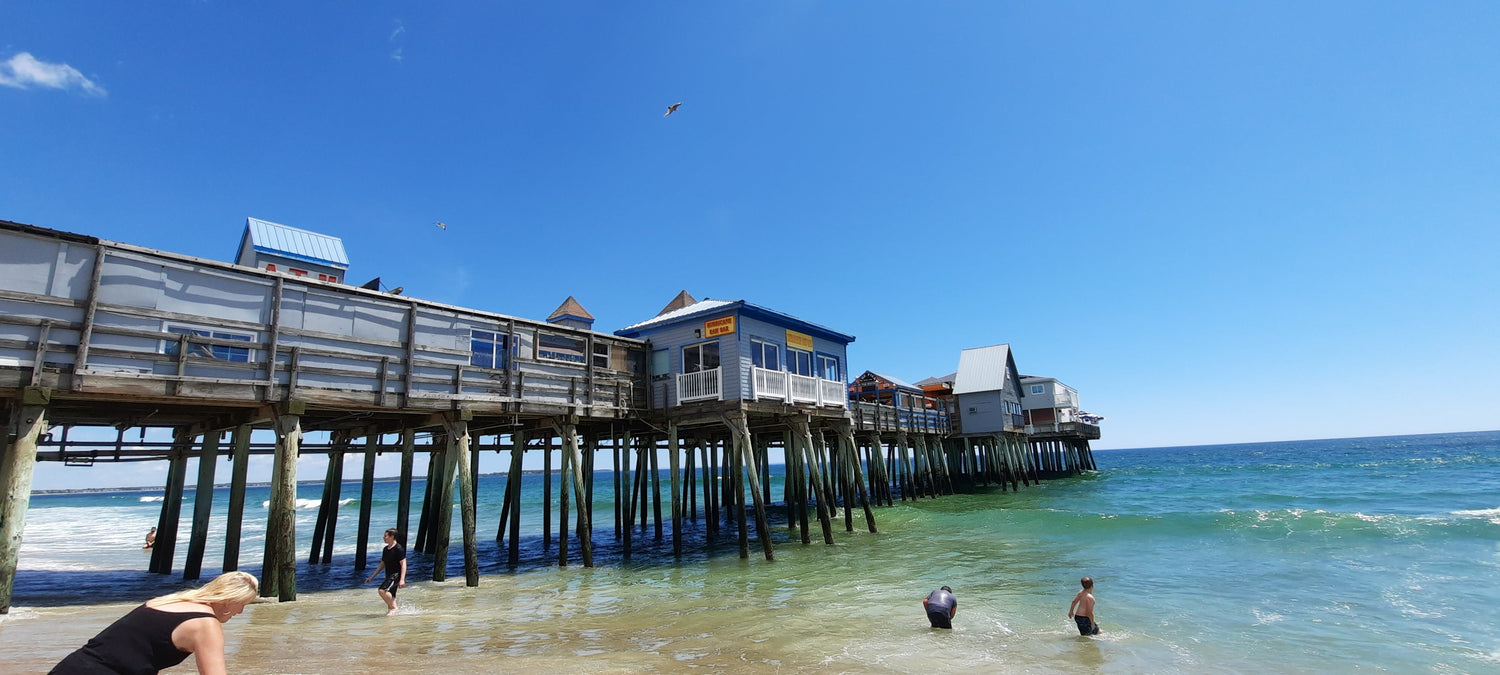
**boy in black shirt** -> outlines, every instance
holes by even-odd
[[[386,572],[386,578],[378,588],[378,593],[388,607],[387,616],[396,615],[398,607],[395,598],[398,588],[406,585],[406,574],[407,566],[404,547],[400,541],[400,533],[394,528],[388,528],[383,535],[385,546],[381,554],[381,562],[364,583],[369,583],[383,568]]]

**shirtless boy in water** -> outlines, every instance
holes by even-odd
[[[1081,635],[1094,635],[1099,634],[1100,630],[1094,619],[1094,613],[1095,599],[1091,592],[1093,585],[1093,578],[1085,576],[1081,580],[1082,589],[1075,596],[1070,605],[1068,616],[1075,620]]]

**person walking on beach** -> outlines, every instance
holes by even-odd
[[[1096,635],[1100,633],[1098,625],[1094,620],[1095,597],[1091,593],[1094,583],[1091,577],[1085,576],[1080,581],[1082,588],[1075,596],[1069,608],[1068,616],[1074,619],[1081,636]]]
[[[941,588],[932,592],[922,601],[932,628],[952,629],[951,620],[956,615],[957,601],[949,586],[942,586]]]
[[[106,628],[80,648],[67,656],[49,672],[53,675],[66,675],[100,673],[153,673],[178,665],[190,654],[195,656],[198,673],[208,675],[222,675],[227,672],[224,653],[225,641],[222,624],[241,613],[246,605],[255,600],[258,590],[258,580],[246,572],[227,572],[199,588],[157,597],[136,608]]]
[[[364,583],[369,583],[383,568],[387,575],[377,590],[378,594],[388,607],[387,617],[397,614],[398,607],[395,599],[398,588],[406,586],[406,577],[407,565],[403,537],[394,527],[384,531],[383,540],[385,544],[381,554],[381,562]]]

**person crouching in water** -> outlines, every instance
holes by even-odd
[[[932,628],[952,629],[951,620],[956,615],[957,601],[949,586],[942,586],[941,588],[932,592],[922,601]]]
[[[387,576],[377,589],[378,594],[388,607],[387,616],[396,615],[398,608],[395,598],[398,588],[406,585],[407,564],[403,538],[397,529],[389,528],[384,532],[383,539],[385,545],[381,555],[381,562],[364,583],[368,583],[384,569]]]
[[[92,673],[152,673],[178,665],[190,654],[194,656],[199,674],[221,675],[227,672],[224,652],[225,640],[222,624],[241,613],[247,604],[255,600],[258,590],[258,580],[247,572],[227,572],[199,588],[166,595],[149,600],[112,624],[56,665],[50,672],[56,675]]]

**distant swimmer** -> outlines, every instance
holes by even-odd
[[[145,542],[142,550],[152,550],[156,538],[157,528],[152,526],[145,536]]]
[[[383,539],[385,545],[381,555],[381,562],[364,583],[370,583],[383,569],[387,575],[377,590],[378,594],[388,607],[387,617],[395,615],[398,610],[396,596],[398,588],[406,586],[406,573],[407,569],[406,552],[404,546],[404,537],[396,528],[389,528],[384,532]]]
[[[1070,605],[1068,616],[1075,620],[1080,634],[1085,636],[1100,634],[1100,629],[1094,618],[1095,597],[1091,593],[1094,583],[1091,577],[1084,576],[1080,581],[1082,588],[1075,596]]]
[[[664,117],[670,116],[671,114],[675,113],[682,104],[683,102],[679,101],[667,107]]]
[[[951,620],[956,615],[957,601],[949,586],[942,586],[941,588],[932,592],[922,601],[932,628],[952,629]]]

